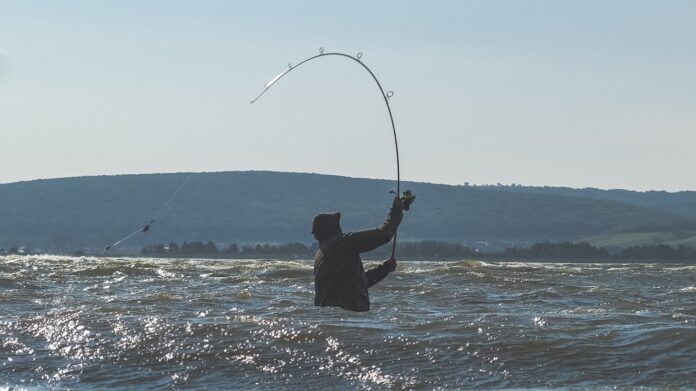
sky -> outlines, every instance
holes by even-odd
[[[696,190],[692,169],[696,164],[696,1],[224,1],[0,1],[0,183],[71,176],[167,172],[254,170],[309,172],[373,178],[394,178],[396,169],[391,127],[382,96],[367,72],[349,60],[327,57],[308,63],[290,73],[253,106],[249,102],[267,82],[288,66],[324,50],[358,54],[394,96],[390,99],[399,138],[402,179],[446,184],[512,184],[657,190]]]

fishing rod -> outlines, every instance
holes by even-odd
[[[106,246],[105,247],[102,254],[104,254],[111,249],[116,246],[128,240],[139,233],[147,233],[150,227],[155,221],[165,210],[174,199],[191,177],[192,173],[189,173],[182,182],[179,186],[171,195],[162,205],[159,209],[149,220],[146,224],[137,230],[129,234],[117,241],[113,243]]]
[[[249,103],[254,103],[269,90],[272,86],[289,73],[302,65],[315,59],[332,56],[349,59],[362,66],[372,77],[380,91],[386,105],[392,127],[396,157],[396,193],[397,198],[401,194],[400,187],[400,166],[398,142],[396,128],[391,108],[388,100],[394,95],[393,91],[385,91],[373,71],[361,61],[362,53],[360,52],[354,56],[339,52],[324,52],[324,48],[320,47],[319,54],[308,58],[294,65],[288,63],[288,68],[276,76],[266,84],[264,90]],[[406,191],[402,197],[406,205],[405,209],[408,210],[408,206],[415,198],[410,191]],[[395,258],[397,235],[395,230],[392,246],[392,253],[391,258]]]

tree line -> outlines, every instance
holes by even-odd
[[[681,245],[675,247],[663,244],[628,247],[613,253],[602,247],[596,247],[584,242],[579,243],[569,242],[541,242],[528,247],[512,247],[496,252],[488,252],[476,250],[459,243],[426,240],[420,241],[399,243],[397,247],[398,257],[402,259],[440,260],[469,258],[499,260],[571,261],[621,262],[640,261],[652,262],[669,261],[696,261],[696,248]],[[154,244],[142,248],[141,254],[145,256],[158,257],[246,258],[289,258],[304,259],[313,258],[318,248],[318,244],[307,245],[297,242],[281,244],[268,244],[240,245],[233,243],[224,247],[219,247],[211,241],[205,243],[197,241],[184,243]],[[35,253],[29,247],[13,247],[9,249],[0,248],[0,255],[26,255]],[[391,246],[383,246],[368,254],[368,258],[385,258],[390,256]],[[72,255],[86,255],[82,251]]]
[[[11,248],[8,250],[3,249],[5,248],[0,248],[0,255],[21,255],[32,254],[33,252],[30,248],[22,246],[20,247],[16,247],[16,246]]]
[[[632,246],[613,253],[602,247],[597,247],[585,242],[578,243],[570,242],[547,242],[537,243],[528,248],[513,247],[497,252],[488,252],[476,250],[459,243],[426,240],[422,241],[398,243],[397,253],[400,258],[421,259],[444,259],[469,258],[503,260],[519,259],[524,260],[555,261],[696,261],[696,248],[684,246],[673,247],[664,244],[643,246]],[[220,249],[211,241],[205,242],[185,242],[180,245],[176,243],[150,245],[143,248],[141,254],[147,256],[177,257],[182,256],[249,258],[269,257],[312,258],[316,252],[318,247],[316,243],[308,246],[302,243],[239,245],[234,243]],[[368,255],[374,257],[389,257],[391,246],[384,246]]]
[[[184,242],[180,245],[176,243],[172,242],[167,245],[161,244],[155,244],[144,247],[141,251],[141,255],[154,256],[213,256],[230,257],[253,258],[261,256],[266,257],[271,257],[275,256],[282,257],[305,258],[313,255],[318,248],[316,244],[309,246],[298,242],[275,245],[271,244],[241,245],[233,243],[226,247],[220,248],[211,241],[206,243],[200,242]]]

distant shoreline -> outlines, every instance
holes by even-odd
[[[418,241],[416,242],[399,242],[396,249],[397,260],[444,261],[471,260],[494,262],[591,263],[670,263],[679,262],[696,264],[696,248],[681,246],[673,247],[665,245],[635,246],[622,249],[613,253],[603,247],[596,247],[584,242],[546,242],[536,243],[529,247],[511,247],[501,251],[480,251],[461,244],[441,241]],[[211,241],[205,242],[187,242],[149,245],[141,249],[139,253],[129,252],[118,252],[117,248],[105,253],[81,250],[71,253],[55,252],[56,255],[88,256],[116,258],[121,257],[137,258],[206,259],[313,259],[318,248],[317,242],[308,246],[298,242],[279,244],[240,245],[233,243],[221,248]],[[362,254],[364,259],[375,260],[387,259],[391,255],[390,246],[382,246],[374,251]],[[23,247],[15,247],[7,251],[0,249],[0,255],[8,254],[29,255],[43,252]]]
[[[519,258],[485,257],[401,257],[397,256],[398,262],[465,262],[469,261],[478,262],[519,263],[575,264],[664,264],[687,265],[696,265],[696,259],[688,260],[644,259],[615,259],[611,258],[597,259],[569,259],[547,258]],[[313,259],[309,257],[277,256],[238,257],[231,257],[220,255],[214,256],[206,254],[178,255],[174,256],[156,255],[146,255],[129,253],[117,254],[85,254],[81,255],[54,253],[33,253],[29,254],[0,254],[0,258],[14,255],[23,256],[53,256],[118,259],[141,259],[145,258],[154,259],[195,260],[204,261],[208,260],[231,261],[266,261],[270,260],[287,261],[312,261]],[[382,262],[386,257],[364,256],[361,259],[365,262]]]

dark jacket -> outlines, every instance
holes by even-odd
[[[380,281],[391,271],[389,267],[383,264],[365,272],[359,253],[371,251],[390,241],[402,219],[402,210],[397,207],[392,207],[385,221],[379,228],[348,233],[342,233],[331,236],[320,241],[318,250],[315,257],[314,271],[315,283],[315,306],[338,306],[346,310],[359,311],[368,311],[370,307],[368,288]]]

